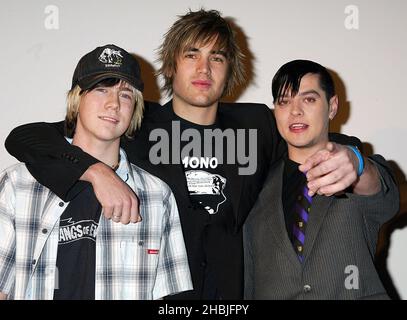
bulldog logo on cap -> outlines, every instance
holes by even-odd
[[[109,48],[105,48],[99,57],[99,61],[100,61],[107,64],[109,64],[105,66],[114,67],[116,67],[114,66],[120,67],[122,63],[122,59],[123,57],[120,50],[117,50]]]

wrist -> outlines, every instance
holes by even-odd
[[[86,181],[93,184],[93,183],[98,175],[104,172],[105,172],[106,168],[110,170],[106,165],[101,162],[98,162],[88,167],[88,168],[83,174],[80,178],[80,180],[85,181]]]
[[[357,176],[359,177],[363,174],[365,167],[365,162],[363,156],[357,147],[352,145],[347,145],[348,148],[353,152],[356,157],[358,162],[357,169]]]

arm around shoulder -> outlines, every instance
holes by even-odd
[[[39,182],[47,187],[65,201],[72,199],[76,194],[82,190],[83,185],[77,185],[78,180],[91,165],[97,163],[97,160],[77,147],[70,144],[64,137],[64,122],[50,123],[41,122],[23,125],[12,130],[5,142],[5,146],[8,152],[22,162],[25,162],[29,171]]]

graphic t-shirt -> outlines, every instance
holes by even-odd
[[[204,284],[201,295],[203,299],[221,299],[217,285],[218,281],[212,267],[217,262],[216,257],[209,254],[215,252],[212,248],[218,245],[219,240],[227,228],[233,212],[230,196],[228,181],[226,174],[226,142],[220,150],[216,151],[216,144],[215,139],[205,139],[205,130],[220,130],[217,122],[213,125],[205,126],[195,124],[175,116],[175,121],[180,121],[181,132],[184,136],[191,136],[185,133],[189,131],[193,137],[187,141],[181,141],[181,159],[185,174],[186,181],[191,203],[195,206],[204,210],[191,210],[191,214],[207,214],[209,218],[199,221],[207,221],[201,226],[203,250],[206,256],[205,261],[200,264],[205,266],[204,274],[205,274]],[[201,139],[196,139],[197,135]],[[200,140],[200,145],[196,142]]]
[[[222,154],[221,159],[216,153],[215,139],[205,139],[205,131],[212,131],[218,129],[217,124],[206,126],[198,125],[179,118],[181,125],[181,131],[190,130],[195,130],[201,139],[200,146],[194,143],[191,143],[192,139],[188,141],[181,141],[181,158],[184,169],[188,189],[191,199],[194,205],[202,207],[211,215],[215,215],[222,212],[229,204],[227,194],[227,179],[224,173],[224,150],[221,150]]]
[[[94,194],[93,188],[89,186],[70,202],[66,209],[60,217],[59,236],[57,259],[56,265],[57,267],[54,295],[54,300],[91,300],[95,299],[95,277],[96,255],[96,233],[101,213],[101,207]]]

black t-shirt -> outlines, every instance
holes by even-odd
[[[96,233],[101,213],[101,207],[94,194],[93,188],[89,186],[70,202],[68,206],[61,216],[59,230],[59,240],[56,267],[57,265],[57,273],[54,294],[54,300],[91,300],[95,299],[95,277],[96,255]]]
[[[219,128],[217,122],[209,126],[195,124],[187,121],[174,115],[174,120],[179,121],[182,134],[188,129],[194,130],[201,138],[200,145],[192,143],[193,137],[186,141],[181,141],[181,159],[191,202],[194,206],[202,208],[204,210],[191,210],[191,214],[204,214],[209,216],[207,220],[198,219],[205,224],[201,230],[203,231],[202,238],[203,246],[206,257],[205,277],[203,291],[201,297],[204,299],[217,299],[221,298],[216,284],[217,280],[212,268],[212,263],[217,263],[208,254],[212,252],[211,247],[216,246],[220,238],[219,233],[224,233],[228,226],[228,222],[233,214],[228,182],[228,178],[225,173],[226,159],[226,142],[223,143],[223,149],[216,151],[215,139],[205,139],[205,131],[212,131]]]
[[[197,144],[191,144],[192,138],[188,141],[181,141],[181,159],[185,173],[187,185],[192,203],[205,209],[213,218],[221,216],[224,210],[230,203],[227,196],[227,179],[225,176],[224,163],[226,159],[224,158],[225,150],[218,150],[223,154],[219,157],[216,153],[215,139],[204,139],[206,130],[210,132],[218,128],[217,123],[207,126],[195,124],[179,118],[182,133],[189,129],[195,130],[202,139],[199,148]],[[189,150],[186,155],[182,153]]]

